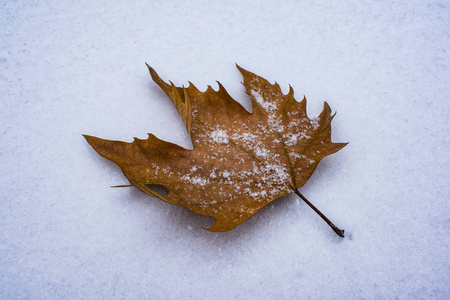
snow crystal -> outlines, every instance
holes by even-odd
[[[290,129],[298,127],[300,124],[300,120],[296,119],[292,120],[288,125],[287,128]]]
[[[255,155],[259,157],[264,159],[268,157],[270,155],[270,151],[262,147],[259,147],[255,149]]]
[[[272,127],[275,131],[279,132],[283,132],[284,131],[284,127],[282,124],[282,122],[279,117],[277,117],[273,115],[269,115],[268,122],[271,128]]]
[[[276,183],[281,185],[289,181],[290,177],[290,174],[287,169],[283,166],[275,164],[267,164],[262,167],[262,169],[264,173],[263,178],[265,177],[269,180]]]
[[[285,138],[285,145],[290,146],[296,145],[299,134],[295,134],[289,133],[284,136]]]
[[[293,133],[284,134],[286,135],[282,136],[285,138],[285,145],[288,146],[293,146],[297,144],[299,140],[306,139],[310,139],[311,137],[307,135],[303,132],[299,132],[295,134]]]
[[[310,123],[312,126],[315,131],[318,127],[319,129],[320,124],[319,123],[319,118],[315,118],[311,120]]]
[[[207,184],[208,182],[209,184],[209,180],[201,177],[192,177],[191,179],[191,183],[196,184],[203,186]]]
[[[240,134],[238,133],[234,133],[232,136],[233,140],[236,140],[240,142],[241,143],[248,144],[253,143],[257,140],[257,136],[254,134],[247,132],[245,132]]]
[[[280,193],[280,190],[276,188],[272,188],[269,192],[270,196],[271,194],[272,196]]]
[[[198,185],[203,186],[204,186],[209,183],[209,179],[208,179],[202,177],[196,176],[191,177],[190,175],[184,175],[180,178],[183,180],[189,183]]]
[[[211,138],[214,143],[223,144],[227,144],[229,141],[229,137],[227,133],[227,131],[220,129],[216,129],[212,131],[209,134]]]
[[[271,102],[265,101],[262,95],[260,90],[256,91],[257,90],[250,90],[251,94],[257,103],[264,109],[269,113],[270,113],[274,112],[277,108],[277,106],[276,104]]]
[[[300,155],[294,151],[291,152],[288,153],[290,154],[288,154],[290,158],[299,159],[307,158],[303,155]]]

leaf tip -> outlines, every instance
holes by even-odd
[[[188,85],[189,84],[187,88],[185,89],[192,89],[196,92],[199,92],[198,88],[190,81],[188,81]]]
[[[163,91],[167,94],[167,89],[169,85],[162,80],[154,69],[146,63],[145,63],[148,69],[152,79]]]
[[[335,143],[333,144],[337,144],[340,149],[341,149],[348,145],[349,143],[350,142],[346,142],[344,143]]]
[[[294,97],[294,91],[291,85],[289,83],[289,90],[287,96],[288,97],[291,99],[295,98]]]
[[[97,140],[99,140],[99,138],[92,136],[84,134],[82,134],[82,135],[91,146],[93,146],[94,142]]]
[[[332,143],[332,149],[330,153],[328,154],[332,154],[335,153],[339,151],[350,143],[346,142],[347,143],[336,143],[332,142],[331,145]]]
[[[145,64],[147,67],[152,77],[154,76],[152,75],[157,73],[156,72],[146,61]]]
[[[224,93],[228,96],[229,96],[228,93],[223,85],[218,81],[216,81],[218,85],[219,89],[218,88],[218,92]]]
[[[243,68],[236,64],[236,66],[240,72],[244,77],[244,78],[249,75],[251,74],[251,73]]]

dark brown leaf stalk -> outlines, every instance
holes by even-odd
[[[342,229],[340,229],[336,226],[319,210],[310,202],[296,189],[294,189],[295,193],[307,204],[327,223],[333,230],[337,235],[343,238],[344,236],[344,230]]]

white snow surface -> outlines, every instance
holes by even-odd
[[[328,1],[33,1],[2,1],[0,11],[0,299],[450,299],[450,161],[450,58],[450,7],[448,1]],[[244,91],[236,64],[280,85],[285,94],[291,84],[298,101],[307,96],[309,117],[318,116],[326,100],[337,114],[332,123],[332,141],[350,143],[344,149],[324,159],[301,192],[339,226],[346,230],[346,238],[340,238],[295,194],[279,199],[233,230],[225,233],[214,233],[201,229],[212,225],[214,220],[150,197],[133,188],[110,188],[128,183],[118,167],[97,154],[86,142],[81,134],[131,142],[134,136],[145,140],[148,132],[187,148],[193,147],[173,104],[151,80],[144,62],[151,64],[163,79],[180,86],[192,82],[202,91],[218,79],[233,97],[251,111],[251,99]]]

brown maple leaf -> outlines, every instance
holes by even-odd
[[[129,182],[145,193],[170,203],[185,207],[198,214],[214,217],[216,221],[209,231],[229,231],[278,198],[295,192],[304,198],[297,190],[306,183],[322,158],[339,150],[347,144],[331,142],[331,121],[334,116],[326,102],[320,115],[314,119],[309,119],[306,113],[306,98],[299,102],[294,99],[292,87],[285,96],[276,82],[273,86],[266,80],[237,66],[242,75],[247,94],[251,97],[253,110],[251,114],[231,97],[220,83],[218,92],[209,87],[205,92],[201,92],[191,83],[187,88],[175,87],[173,83],[168,84],[161,79],[153,69],[149,67],[151,77],[169,97],[176,107],[192,139],[193,150],[183,148],[175,144],[164,141],[151,134],[146,140],[136,139],[131,143],[106,140],[90,136],[85,136],[90,145],[102,156],[118,164]],[[168,189],[168,193],[165,197],[152,189],[149,185],[161,185]]]

